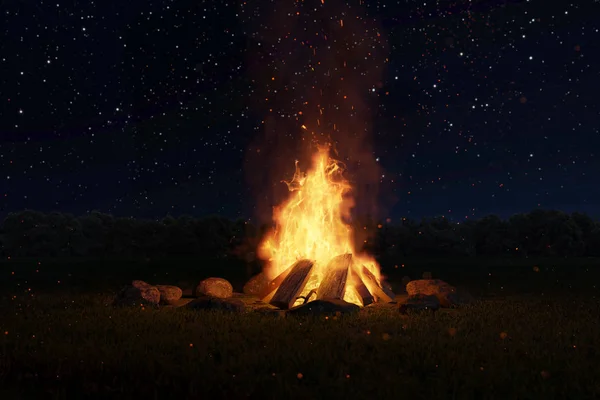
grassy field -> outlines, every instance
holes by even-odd
[[[325,319],[278,318],[254,313],[230,315],[181,309],[114,309],[109,305],[115,289],[132,277],[156,283],[194,282],[209,275],[226,277],[239,286],[245,281],[246,268],[240,264],[189,260],[146,262],[99,260],[11,260],[0,265],[0,399],[57,398],[174,398],[347,399],[400,398],[437,399],[583,399],[600,397],[600,301],[597,296],[598,260],[407,260],[397,263],[381,261],[395,287],[405,274],[414,278],[427,271],[453,284],[466,287],[482,301],[461,310],[443,310],[433,314],[401,316],[395,309],[366,310],[357,315]]]

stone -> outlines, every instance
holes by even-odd
[[[437,311],[440,307],[440,301],[435,295],[415,294],[413,295],[409,295],[403,302],[399,303],[399,309],[400,313],[405,314],[409,312],[420,311]]]
[[[221,278],[212,277],[203,280],[198,284],[194,293],[195,297],[206,296],[210,296],[220,298],[228,298],[232,296],[233,292],[233,288],[230,282],[226,280]]]
[[[131,284],[131,286],[135,287],[136,288],[142,289],[154,286],[152,285],[151,285],[144,281],[138,280],[133,280]]]
[[[444,281],[437,279],[419,279],[408,282],[406,286],[407,293],[410,295],[423,294],[430,295],[434,295],[441,292],[451,292],[455,290],[455,288]]]
[[[288,315],[303,316],[307,316],[311,315],[314,316],[327,315],[350,314],[358,312],[361,309],[358,305],[346,302],[346,301],[338,299],[318,299],[293,308],[288,311]]]
[[[167,304],[162,307],[167,308],[174,308],[172,309],[180,308],[185,306],[192,301],[196,299],[187,297],[185,297],[183,297],[178,300],[174,302],[171,304]]]
[[[146,282],[135,280],[132,284],[124,287],[120,290],[113,302],[113,305],[118,306],[128,306],[151,305],[155,306],[159,304],[160,300],[160,291],[154,286],[147,284]]]
[[[264,290],[268,284],[269,280],[265,274],[262,272],[252,277],[244,286],[243,289],[243,293],[249,295],[259,296]]]
[[[240,313],[245,311],[245,306],[243,302],[238,299],[226,298],[221,298],[210,296],[201,296],[187,303],[185,307],[196,310],[213,310],[229,312],[235,312]]]
[[[426,295],[433,295],[437,297],[442,307],[454,307],[470,303],[474,298],[464,291],[459,292],[456,288],[441,280],[437,279],[422,279],[409,282],[406,286],[407,293],[411,296],[419,294]]]
[[[160,293],[160,302],[163,304],[167,304],[172,305],[177,304],[178,300],[182,297],[183,293],[182,289],[176,286],[168,285],[156,285],[156,287]]]

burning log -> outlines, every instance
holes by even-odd
[[[294,264],[281,273],[274,279],[265,286],[265,287],[258,295],[259,298],[265,300],[269,295],[274,293],[278,288],[284,280],[290,273],[296,264]]]
[[[374,302],[374,298],[365,284],[356,268],[356,265],[353,265],[350,269],[349,274],[350,272],[350,279],[358,296],[361,300],[364,307]]]
[[[326,268],[326,273],[317,290],[317,299],[331,298],[336,299],[343,299],[346,289],[346,284],[349,270],[353,261],[352,254],[345,254],[334,257],[329,263]]]
[[[311,301],[314,294],[317,299],[338,299],[348,301],[364,307],[375,302],[390,302],[394,300],[379,283],[373,273],[365,265],[356,264],[352,254],[344,254],[335,257],[327,264],[324,275],[317,289],[312,289],[306,286],[314,277],[314,261],[305,259],[299,260],[270,282],[267,287],[260,293],[263,301],[281,309],[289,309],[298,304],[299,299],[303,299],[305,304]]]
[[[304,296],[299,296],[298,299],[303,299],[303,303],[301,304],[306,304],[310,299],[313,294],[316,295],[317,291],[316,289],[312,289]]]
[[[270,301],[270,304],[283,309],[288,309],[292,307],[302,292],[308,281],[314,265],[313,261],[304,259],[298,261],[290,268],[291,270],[287,276],[282,281],[274,295]]]
[[[377,302],[391,302],[394,300],[386,294],[377,281],[376,277],[373,274],[366,266],[362,266],[362,280],[369,291],[375,298]]]

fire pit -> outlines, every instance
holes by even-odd
[[[263,270],[270,282],[259,296],[266,302],[284,310],[317,299],[340,299],[362,306],[377,302],[388,302],[393,300],[393,293],[383,289],[380,268],[374,258],[356,251],[350,220],[350,211],[353,206],[350,183],[343,177],[343,164],[329,157],[329,147],[320,147],[314,156],[312,168],[306,173],[301,172],[296,161],[296,170],[292,180],[286,183],[291,193],[290,198],[274,210],[275,229],[269,233],[259,247],[259,256],[268,262]]]

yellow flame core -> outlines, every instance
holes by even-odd
[[[330,158],[328,148],[320,148],[314,156],[312,168],[306,173],[301,172],[296,161],[296,171],[292,180],[286,183],[291,193],[290,198],[274,210],[274,221],[277,228],[267,235],[259,248],[259,256],[269,261],[265,269],[266,274],[271,280],[283,272],[299,259],[310,259],[316,263],[302,295],[306,295],[311,289],[317,289],[326,271],[326,266],[333,257],[347,253],[353,253],[355,264],[367,267],[379,282],[381,278],[379,266],[372,257],[357,254],[354,247],[352,229],[347,223],[353,200],[348,195],[351,187],[348,181],[344,179],[342,165],[337,161]],[[361,305],[363,304],[349,278],[344,300]]]

